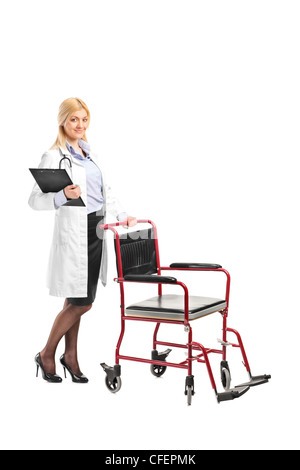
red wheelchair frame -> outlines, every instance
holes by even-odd
[[[156,225],[150,220],[140,219],[137,223],[146,223],[152,225],[154,234],[157,270],[157,279],[150,281],[158,284],[158,296],[162,295],[162,282],[160,278],[162,271],[202,271],[223,272],[226,277],[226,291],[225,298],[227,307],[219,311],[223,318],[223,335],[220,341],[222,349],[205,348],[202,344],[193,340],[193,334],[189,318],[189,291],[185,284],[176,280],[173,285],[180,286],[184,292],[184,319],[178,320],[130,316],[125,314],[125,305],[124,282],[144,282],[127,280],[123,276],[119,234],[115,227],[125,226],[126,222],[112,223],[98,226],[103,230],[110,230],[114,233],[116,242],[115,244],[118,270],[119,276],[113,280],[120,284],[121,325],[121,330],[115,351],[115,366],[111,367],[104,363],[100,363],[106,373],[106,384],[108,389],[115,394],[121,387],[121,376],[120,360],[134,361],[151,364],[153,374],[160,377],[167,367],[173,367],[187,370],[188,375],[186,379],[185,393],[187,397],[189,406],[194,392],[194,377],[192,373],[192,365],[194,361],[205,364],[214,391],[218,402],[232,400],[241,396],[248,391],[250,387],[268,382],[270,375],[252,376],[249,363],[241,337],[238,331],[227,326],[228,311],[230,291],[230,273],[221,267],[213,268],[204,266],[200,267],[184,267],[160,266],[160,260]],[[124,335],[126,321],[138,321],[156,323],[153,339],[153,350],[156,351],[156,345],[187,349],[188,358],[180,363],[167,362],[166,358],[171,350],[156,354],[153,359],[127,356],[119,353]],[[227,360],[227,349],[228,345],[240,349],[245,367],[249,375],[250,381],[230,389],[231,376]],[[156,340],[161,323],[183,325],[188,335],[188,344],[180,344]],[[218,354],[222,356],[221,367],[221,378],[225,392],[218,393],[214,377],[208,356],[210,354]],[[226,333],[233,333],[237,339],[237,343],[228,342]],[[193,356],[193,351],[200,352]]]

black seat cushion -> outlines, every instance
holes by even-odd
[[[156,296],[132,305],[126,308],[126,314],[132,316],[136,316],[156,318],[166,318],[178,320],[184,320],[184,295],[174,295],[166,294],[168,295]],[[192,320],[224,309],[227,305],[225,300],[207,297],[193,296],[189,296],[189,319]]]

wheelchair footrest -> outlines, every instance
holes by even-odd
[[[250,387],[260,385],[268,382],[271,377],[271,375],[265,375],[267,374],[263,375],[251,377],[251,379],[249,382],[238,385],[237,387],[249,386]]]
[[[250,388],[249,386],[239,386],[225,392],[221,393],[217,393],[217,399],[219,403],[223,401],[227,401],[232,400],[238,398],[247,392]]]

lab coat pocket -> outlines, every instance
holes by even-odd
[[[74,232],[76,232],[77,222],[77,213],[74,211],[79,210],[75,207],[71,207],[65,206],[67,207],[60,207],[57,212],[55,236],[55,240],[58,245],[70,245],[74,236]]]

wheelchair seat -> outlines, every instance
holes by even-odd
[[[156,296],[132,305],[126,308],[125,314],[131,316],[162,319],[177,320],[184,320],[184,295],[177,295],[165,294],[167,295]],[[226,308],[227,304],[225,300],[215,298],[195,296],[189,296],[189,320],[193,320],[222,310]]]

